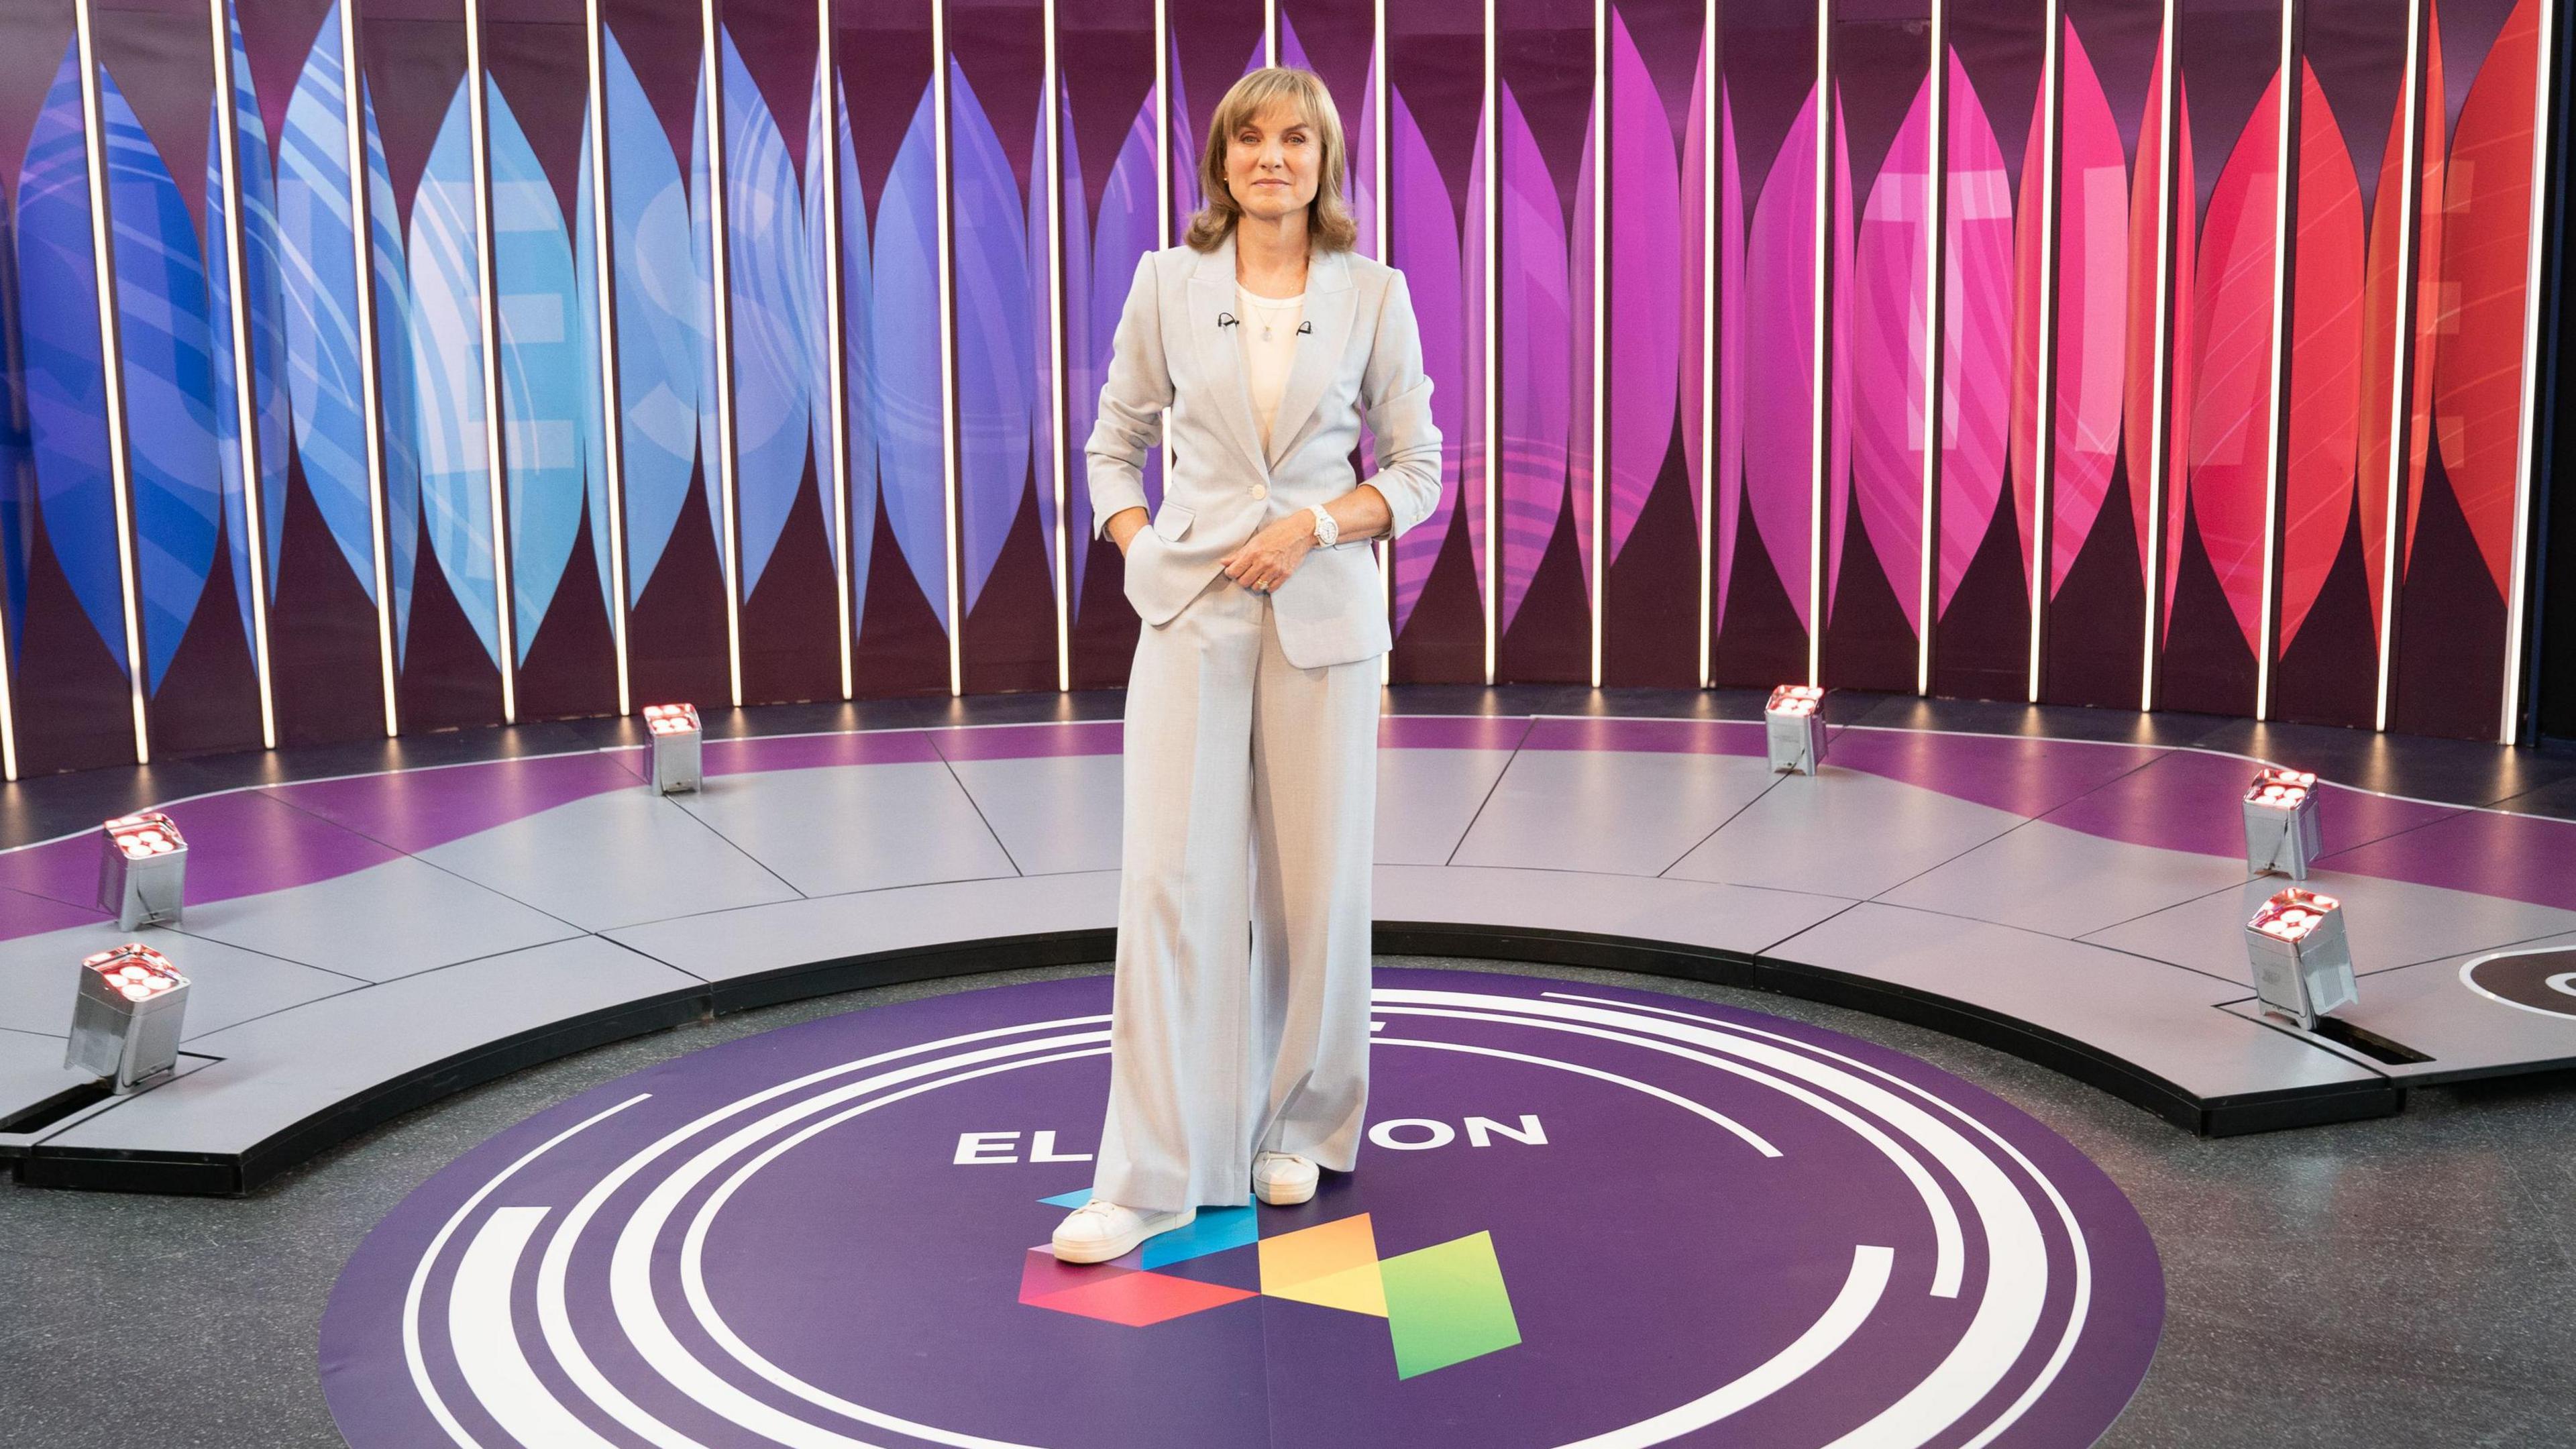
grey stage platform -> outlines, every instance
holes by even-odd
[[[2234,803],[2253,765],[2241,755],[2113,742],[1845,727],[1818,777],[1772,776],[1754,722],[1411,714],[1384,721],[1376,909],[1379,948],[1622,967],[1779,989],[1940,1027],[2043,1061],[2198,1132],[2224,1134],[2394,1113],[2411,1085],[2576,1065],[2576,1018],[2507,1006],[2461,983],[2460,962],[2493,947],[2576,936],[2576,822],[2332,789],[2325,801],[2327,859],[2311,885],[2343,898],[2364,981],[2350,1032],[2303,1034],[2250,1008],[2241,921],[2277,881],[2248,881]],[[1117,895],[1120,726],[1098,721],[869,731],[709,742],[705,791],[666,799],[646,790],[639,750],[606,749],[238,789],[172,805],[191,842],[191,899],[180,927],[142,932],[195,980],[181,1073],[127,1099],[96,1100],[59,1067],[77,960],[123,937],[91,907],[98,844],[89,834],[0,853],[0,1125],[0,1150],[27,1183],[210,1193],[244,1192],[318,1149],[411,1106],[528,1063],[703,1014],[894,980],[1110,957]]]

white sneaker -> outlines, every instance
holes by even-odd
[[[1133,1251],[1149,1237],[1188,1225],[1195,1220],[1195,1206],[1172,1212],[1143,1211],[1096,1199],[1072,1211],[1055,1229],[1051,1244],[1054,1256],[1061,1261],[1080,1264],[1104,1263]]]
[[[1315,1162],[1298,1155],[1267,1151],[1256,1154],[1252,1170],[1253,1185],[1257,1197],[1264,1203],[1279,1206],[1303,1204],[1313,1197],[1318,1184],[1319,1170]]]

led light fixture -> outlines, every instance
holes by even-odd
[[[1814,686],[1784,684],[1774,689],[1766,705],[1765,714],[1769,763],[1775,773],[1815,773],[1825,755],[1826,737],[1821,711],[1824,689]]]
[[[64,1066],[112,1080],[115,1092],[127,1092],[139,1083],[175,1067],[189,983],[160,952],[139,943],[128,943],[87,957],[83,961]]]
[[[187,850],[182,836],[166,813],[146,812],[110,820],[104,823],[98,901],[100,909],[116,915],[120,931],[176,922],[181,916]]]
[[[702,732],[699,715],[691,703],[647,706],[643,712],[651,743],[653,788],[662,793],[698,790],[702,780],[701,756]]]
[[[2249,870],[2258,875],[2277,871],[2297,880],[2306,880],[2311,862],[2319,855],[2318,788],[2314,773],[2267,766],[2256,776],[2243,797],[2244,824]]]
[[[2313,1030],[2320,1016],[2358,1000],[2351,954],[2337,899],[2293,886],[2273,895],[2247,923],[2245,939],[2255,987],[2264,1010],[2296,1022],[2304,1030]]]

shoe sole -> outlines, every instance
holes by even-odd
[[[1316,1182],[1309,1181],[1295,1186],[1270,1184],[1255,1182],[1255,1193],[1261,1202],[1275,1206],[1290,1206],[1302,1204],[1312,1199],[1316,1190]]]
[[[1194,1207],[1184,1211],[1173,1221],[1146,1227],[1126,1236],[1097,1243],[1068,1246],[1061,1241],[1051,1240],[1051,1251],[1059,1261],[1080,1265],[1090,1265],[1109,1261],[1132,1252],[1150,1237],[1186,1226],[1194,1221],[1196,1213]]]

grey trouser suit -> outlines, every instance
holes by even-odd
[[[1365,539],[1313,551],[1274,593],[1253,593],[1223,575],[1220,561],[1269,521],[1349,493],[1362,422],[1372,432],[1378,469],[1367,481],[1386,497],[1399,537],[1438,504],[1440,449],[1412,310],[1399,273],[1348,253],[1318,253],[1309,264],[1306,321],[1265,450],[1245,393],[1239,340],[1230,326],[1235,260],[1231,240],[1207,255],[1179,247],[1144,257],[1122,316],[1087,460],[1096,529],[1120,509],[1145,506],[1140,471],[1169,411],[1170,462],[1162,508],[1129,545],[1124,586],[1143,623],[1126,699],[1122,858],[1110,1093],[1093,1186],[1096,1196],[1149,1211],[1246,1202],[1255,1151],[1296,1152],[1337,1171],[1354,1167],[1367,1089],[1372,858],[1379,665],[1389,634],[1376,562]]]

